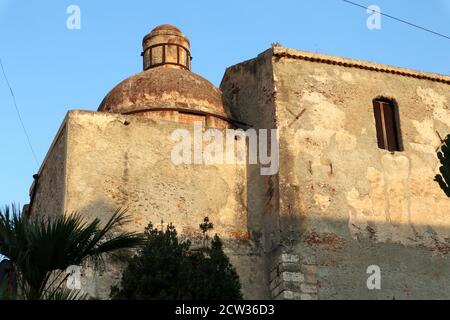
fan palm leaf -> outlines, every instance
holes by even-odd
[[[50,278],[55,271],[63,271],[74,265],[81,265],[90,259],[97,261],[105,255],[121,249],[135,248],[141,244],[142,238],[138,233],[118,232],[117,228],[130,221],[124,210],[116,210],[108,221],[102,227],[100,219],[96,218],[89,223],[78,213],[52,218],[41,216],[34,218],[29,218],[23,215],[14,206],[0,211],[0,251],[10,258],[22,280],[21,289],[28,299],[38,299],[45,298],[44,293],[48,297]],[[60,290],[60,286],[56,285],[54,290]]]

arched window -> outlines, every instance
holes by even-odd
[[[399,119],[397,107],[395,102],[391,100],[382,98],[378,98],[373,101],[374,112],[376,127],[377,137],[378,143],[378,147],[392,152],[398,151],[402,151],[402,146],[399,123]]]

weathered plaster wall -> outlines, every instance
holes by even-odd
[[[273,63],[276,92],[276,116],[280,134],[280,217],[285,215],[298,220],[300,242],[295,249],[316,269],[318,277],[318,297],[322,299],[335,298],[449,298],[448,285],[450,279],[448,254],[450,246],[450,201],[433,180],[439,166],[436,153],[441,141],[437,132],[444,138],[450,131],[450,85],[411,77],[298,59],[296,50],[274,49],[292,55],[289,57],[274,57]],[[404,151],[393,153],[378,149],[372,100],[381,96],[395,99],[399,107],[400,122]],[[366,268],[371,265],[378,265],[382,268],[383,291],[369,292],[366,286]]]
[[[183,128],[193,132],[193,125],[151,119],[135,116],[125,116],[93,112],[71,111],[68,116],[67,124],[69,134],[67,164],[66,212],[79,211],[88,218],[98,217],[105,221],[116,208],[128,208],[133,220],[126,228],[133,231],[142,232],[149,222],[158,225],[173,222],[180,233],[194,238],[200,236],[199,225],[207,215],[215,225],[213,232],[217,233],[225,240],[226,250],[240,275],[245,296],[263,298],[264,284],[259,279],[264,274],[260,250],[255,242],[250,240],[247,225],[246,196],[246,166],[237,164],[233,165],[187,165],[175,166],[171,160],[171,152],[176,143],[170,139],[174,130]],[[102,281],[100,277],[95,286],[88,286],[87,290],[99,297],[109,292],[110,281]],[[120,275],[117,269],[104,271],[106,278],[118,279]]]
[[[238,271],[246,298],[306,299],[365,299],[450,298],[448,287],[450,280],[450,203],[433,179],[439,168],[436,152],[442,138],[450,132],[450,78],[275,47],[253,59],[227,69],[221,88],[233,118],[257,129],[279,128],[280,156],[280,172],[273,176],[261,176],[258,165],[193,165],[175,166],[170,159],[174,142],[170,138],[174,129],[192,130],[192,125],[143,117],[71,110],[42,168],[33,212],[82,212],[88,219],[98,217],[105,221],[116,208],[128,208],[133,220],[127,230],[142,231],[148,223],[174,222],[181,234],[195,238],[200,235],[198,225],[206,215],[215,223],[215,231],[225,240],[226,250]],[[372,100],[381,96],[395,99],[399,107],[403,152],[390,153],[377,148]],[[107,297],[110,285],[120,278],[120,263],[96,275],[90,268],[84,270],[83,286],[87,292],[97,297]],[[366,270],[369,265],[379,265],[382,273],[382,291],[368,291]]]
[[[270,203],[275,210],[259,209],[264,236],[272,297],[279,299],[363,299],[450,298],[448,290],[450,260],[447,256],[450,246],[450,202],[433,180],[439,166],[436,153],[440,143],[438,132],[443,137],[450,132],[449,91],[450,78],[403,69],[275,47],[254,59],[228,68],[221,87],[228,104],[237,120],[255,124],[259,128],[272,128],[274,124],[279,129],[280,143],[280,173],[269,180],[276,181],[276,192],[259,194],[259,203]],[[404,151],[393,153],[378,149],[372,100],[381,96],[395,99],[399,107],[401,129]],[[366,269],[372,265],[380,266],[382,274],[382,291],[369,291],[366,284],[367,278]],[[249,182],[249,191],[257,178],[253,177]],[[273,83],[273,88],[266,87],[269,78]]]
[[[223,93],[226,106],[231,111],[232,117],[248,125],[242,127],[243,130],[252,129],[256,130],[276,128],[275,115],[273,72],[271,61],[272,57],[271,52],[267,50],[256,58],[242,63],[235,67],[228,68],[223,79],[220,87]],[[278,181],[277,176],[261,176],[259,165],[249,165],[247,177],[247,206],[249,221],[249,229],[254,238],[260,238],[264,241],[266,246],[270,243],[270,235],[277,224],[277,220],[274,220],[275,214],[278,210],[277,203]]]
[[[39,180],[31,187],[31,193],[34,194],[34,201],[30,209],[30,215],[60,216],[64,214],[64,201],[65,179],[66,152],[67,130],[64,122],[56,137],[39,172]]]
[[[252,129],[256,130],[263,129],[271,129],[276,127],[275,118],[273,71],[271,61],[272,55],[270,50],[263,53],[256,58],[242,63],[237,66],[228,68],[226,71],[220,87],[223,93],[225,105],[231,112],[233,118],[246,124],[242,130]],[[269,283],[269,275],[272,267],[271,260],[266,258],[271,251],[272,243],[279,243],[278,200],[278,176],[261,176],[260,165],[248,165],[246,181],[247,185],[247,193],[246,206],[248,217],[248,228],[252,239],[263,245],[265,254],[265,264],[263,272],[264,276],[258,280],[264,285],[264,297],[271,298]]]

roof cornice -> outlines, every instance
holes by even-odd
[[[274,57],[283,58],[298,59],[313,62],[341,66],[349,68],[354,68],[377,72],[388,73],[406,77],[432,81],[450,85],[450,76],[425,72],[404,68],[396,67],[353,59],[344,58],[321,54],[314,53],[274,46],[272,50]]]

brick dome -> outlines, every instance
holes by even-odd
[[[125,114],[143,114],[150,118],[153,111],[156,118],[162,112],[181,112],[185,114],[202,115],[216,118],[221,121],[230,122],[230,113],[226,110],[222,101],[222,92],[207,80],[200,76],[190,71],[190,45],[189,41],[178,28],[170,25],[163,25],[157,27],[144,37],[143,43],[144,71],[129,78],[120,83],[108,93],[100,105],[98,111]]]
[[[157,67],[145,71],[126,79],[109,92],[100,105],[99,111],[126,114],[133,114],[152,110],[159,111],[164,109],[169,110],[177,109],[181,111],[214,115],[220,118],[229,119],[229,113],[226,111],[222,102],[222,95],[221,91],[204,78],[189,71],[184,69]]]

